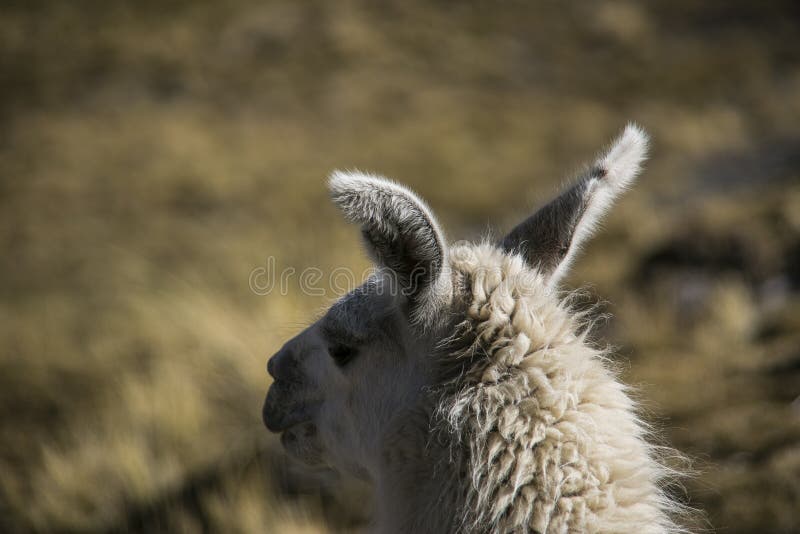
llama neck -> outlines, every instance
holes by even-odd
[[[451,461],[449,444],[430,438],[430,410],[418,409],[399,421],[386,441],[375,483],[375,503],[373,531],[380,534],[395,533],[444,533],[455,532],[454,519],[462,508],[457,501],[462,492],[458,482],[458,462]]]

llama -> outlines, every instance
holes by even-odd
[[[262,416],[269,431],[281,432],[281,443],[290,454],[309,464],[328,465],[371,482],[375,493],[371,531],[385,533],[525,532],[626,532],[655,533],[680,531],[673,519],[679,508],[662,490],[670,472],[659,462],[647,428],[637,416],[637,406],[607,363],[606,353],[588,341],[586,319],[571,310],[569,300],[557,288],[578,251],[617,196],[633,182],[646,155],[648,138],[637,126],[631,124],[577,182],[512,230],[502,241],[448,245],[429,207],[411,191],[385,178],[354,172],[334,172],[328,181],[332,197],[347,219],[360,225],[366,246],[378,269],[364,284],[333,304],[323,317],[289,342],[267,363],[274,381],[266,397]]]

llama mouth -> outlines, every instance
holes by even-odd
[[[318,439],[317,427],[310,420],[302,423],[296,424],[282,432],[280,440],[285,451],[297,459],[311,466],[317,466],[323,464],[323,449]]]
[[[295,401],[286,393],[290,393],[285,385],[275,381],[269,390],[262,409],[262,419],[267,429],[276,433],[283,432],[295,426],[311,421],[320,403],[311,401]]]
[[[281,432],[280,440],[283,447],[288,450],[295,448],[298,441],[304,441],[315,438],[317,434],[316,426],[311,421],[305,421],[294,425],[286,429]]]

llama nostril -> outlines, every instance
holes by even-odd
[[[292,351],[284,347],[269,359],[267,366],[267,371],[272,376],[275,381],[294,382],[298,381],[296,362]]]

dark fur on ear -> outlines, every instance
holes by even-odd
[[[600,157],[576,183],[516,227],[500,243],[505,250],[522,254],[529,264],[549,276],[550,284],[555,285],[565,275],[581,246],[594,232],[599,221],[614,201],[633,181],[640,172],[641,163],[645,159],[648,145],[648,137],[637,125],[629,124],[607,153]]]
[[[348,221],[359,223],[370,255],[379,266],[388,269],[397,282],[399,291],[408,299],[413,320],[427,325],[444,302],[449,301],[452,293],[447,258],[447,247],[441,230],[430,210],[420,198],[408,189],[387,179],[358,172],[335,171],[328,180],[333,201],[340,207]]]

